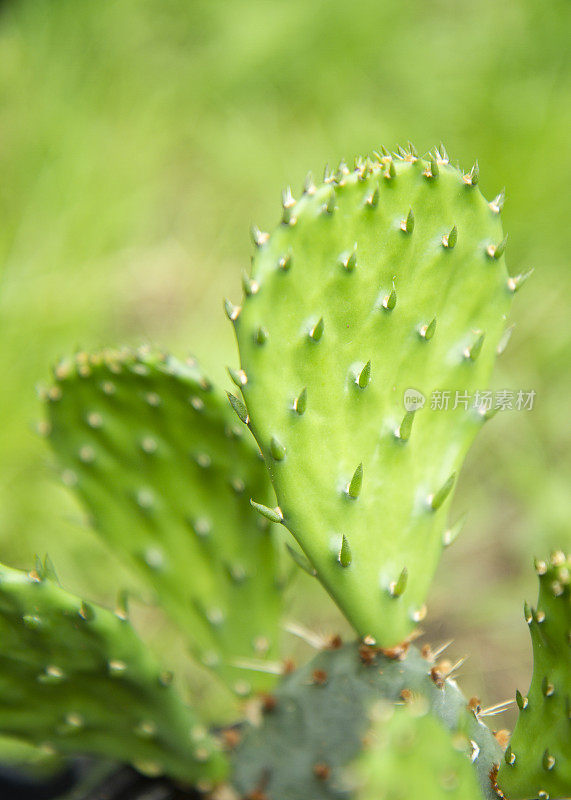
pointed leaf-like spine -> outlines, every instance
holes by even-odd
[[[485,337],[485,333],[481,332],[477,337],[473,343],[467,347],[464,354],[466,358],[472,361],[476,361],[480,354],[482,349]]]
[[[505,330],[503,335],[498,344],[496,350],[498,356],[502,355],[505,351],[510,340],[515,326],[515,322]]]
[[[365,200],[365,205],[371,208],[376,208],[378,204],[380,194],[378,186],[369,194],[368,194]]]
[[[306,177],[303,188],[303,193],[310,196],[314,194],[316,190],[316,186],[314,182],[313,177],[311,172],[309,172]]]
[[[526,272],[519,275],[510,277],[507,282],[508,289],[513,293],[519,290],[525,281],[527,281],[534,271],[532,267]]]
[[[250,420],[245,404],[237,397],[231,393],[227,392],[228,399],[233,409],[240,420],[246,425],[248,425]]]
[[[273,459],[277,461],[282,461],[285,457],[286,453],[286,449],[284,445],[274,436],[270,440],[270,452]]]
[[[254,336],[254,340],[257,344],[261,346],[261,345],[265,344],[268,339],[269,334],[266,328],[261,325],[257,330]]]
[[[455,480],[456,475],[453,472],[452,474],[443,485],[435,494],[431,496],[429,502],[430,508],[434,511],[438,510],[442,505],[452,490]]]
[[[396,168],[394,162],[392,158],[388,158],[385,171],[383,177],[387,180],[393,180],[397,176]]]
[[[341,566],[345,568],[350,566],[352,559],[352,555],[350,546],[348,541],[345,535],[343,533],[342,541],[338,556],[338,560]]]
[[[290,252],[286,254],[282,255],[279,259],[277,263],[277,268],[283,272],[287,272],[291,267],[292,261],[292,257]]]
[[[345,161],[343,160],[339,163],[336,175],[336,181],[339,183],[342,179],[350,174],[350,171]]]
[[[323,207],[323,211],[328,215],[333,215],[336,205],[336,194],[334,189],[332,189]]]
[[[527,624],[530,625],[533,621],[533,615],[532,610],[526,600],[524,603],[524,618]]]
[[[244,271],[242,278],[242,285],[245,296],[249,297],[255,294],[259,291],[259,284],[253,279]]]
[[[317,323],[311,328],[309,332],[309,336],[314,342],[318,342],[322,337],[324,330],[324,320],[321,316]]]
[[[341,265],[349,272],[353,271],[357,263],[357,252],[356,245],[350,253],[346,253],[341,256],[339,260]]]
[[[238,318],[241,311],[241,307],[235,305],[227,298],[224,303],[225,312],[227,316],[230,321],[235,322]]]
[[[297,565],[312,577],[316,577],[317,573],[305,555],[301,553],[290,545],[291,544],[286,544],[286,548],[288,552]]]
[[[456,225],[454,225],[448,234],[444,234],[442,238],[442,243],[445,248],[452,249],[455,247],[458,238],[457,229]]]
[[[431,322],[425,325],[421,326],[419,333],[422,339],[429,341],[434,335],[436,328],[437,321],[435,316],[431,321]]]
[[[293,407],[295,412],[300,416],[304,414],[306,409],[307,401],[307,389],[305,386],[300,393],[294,401]]]
[[[544,770],[548,771],[552,770],[555,765],[555,757],[549,753],[549,749],[545,749],[542,759],[542,765]]]
[[[256,248],[260,248],[269,241],[269,233],[261,231],[257,226],[253,225],[251,227],[251,236],[253,243]]]
[[[293,198],[291,187],[288,186],[282,193],[282,204],[283,210],[282,223],[291,225],[295,223],[295,217],[293,214],[293,209],[296,203],[294,196]]]
[[[79,612],[80,617],[87,622],[93,621],[95,618],[95,611],[92,605],[86,601],[82,601],[80,605]]]
[[[499,214],[502,210],[505,200],[505,188],[488,204],[490,208],[494,213]]]
[[[442,539],[442,543],[444,547],[448,547],[455,541],[459,534],[462,530],[465,524],[467,515],[463,514],[452,526],[443,533]]]
[[[547,676],[543,676],[541,687],[543,695],[547,698],[553,696],[555,692],[555,688],[553,684],[548,680]]]
[[[363,465],[364,464],[360,463],[355,470],[347,489],[347,493],[351,498],[356,499],[358,498],[361,491],[363,478]]]
[[[476,186],[479,181],[479,165],[477,159],[474,164],[469,173],[464,175],[464,182],[469,186]]]
[[[397,300],[396,290],[393,282],[392,288],[389,294],[385,296],[382,302],[382,306],[388,311],[393,310],[396,304]]]
[[[430,160],[430,177],[434,179],[439,177],[440,170],[437,158],[431,155]]]
[[[228,374],[235,385],[239,388],[241,388],[246,385],[248,380],[245,371],[241,369],[237,370],[230,367],[227,367]]]
[[[412,234],[414,229],[415,221],[414,214],[411,207],[405,219],[402,220],[400,226],[402,231],[408,234]]]
[[[255,510],[263,517],[274,523],[283,523],[283,514],[279,506],[272,508],[256,502],[252,499],[250,499],[250,503]]]
[[[371,377],[371,361],[369,360],[361,370],[358,376],[357,382],[358,386],[362,389],[366,388],[369,385]]]
[[[410,437],[411,432],[414,418],[416,411],[407,411],[404,416],[399,426],[395,432],[395,437],[404,442],[408,441]]]
[[[397,580],[390,583],[389,588],[389,592],[392,597],[395,598],[401,597],[406,588],[408,577],[408,571],[406,565],[402,570]]]
[[[507,233],[504,238],[497,244],[491,244],[487,247],[486,251],[489,257],[498,260],[502,256],[506,249],[507,245],[508,237]]]
[[[520,689],[516,689],[516,696],[515,694],[516,703],[520,712],[528,708],[528,698],[523,696],[519,690]]]

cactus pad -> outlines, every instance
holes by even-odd
[[[479,391],[486,390],[513,291],[505,265],[505,241],[500,218],[501,197],[488,203],[477,188],[477,171],[464,175],[450,164],[442,151],[424,161],[411,151],[359,161],[351,173],[343,164],[335,176],[327,174],[319,188],[309,181],[302,197],[294,203],[288,193],[282,224],[270,235],[254,231],[256,250],[242,308],[226,306],[237,335],[242,365],[238,375],[250,426],[264,454],[280,506],[271,510],[293,533],[327,589],[359,633],[389,647],[404,639],[426,612],[424,601],[442,549],[447,511],[456,476],[469,445],[487,416],[474,405]],[[423,393],[425,408],[404,408],[403,397],[408,388]],[[448,399],[448,410],[430,408],[432,397]]]
[[[413,647],[394,658],[387,657],[374,648],[352,644],[340,648],[322,651],[308,664],[284,678],[266,702],[261,726],[248,728],[233,760],[233,781],[241,797],[267,796],[273,800],[326,800],[352,797],[354,787],[346,768],[362,751],[370,714],[381,700],[391,704],[421,698],[443,727],[462,735],[470,745],[475,774],[482,788],[482,796],[489,800],[495,799],[489,778],[490,769],[502,759],[502,750],[489,730],[467,707],[467,702],[453,681],[448,679],[428,654],[424,657]]]
[[[64,754],[83,753],[127,761],[150,773],[165,773],[181,781],[190,782],[222,778],[225,771],[225,760],[193,712],[184,705],[169,682],[169,676],[158,667],[126,619],[98,606],[88,604],[63,590],[47,572],[37,569],[27,573],[0,566],[0,732],[40,747],[43,751]]]
[[[278,584],[276,546],[268,522],[259,517],[249,503],[250,496],[272,492],[267,473],[254,442],[236,418],[225,397],[215,390],[194,362],[182,363],[172,358],[141,350],[84,355],[62,363],[55,369],[56,383],[47,393],[49,417],[48,435],[63,467],[62,476],[86,504],[93,525],[109,546],[134,565],[156,592],[165,609],[183,629],[196,656],[240,694],[269,685],[274,676],[237,667],[241,660],[252,660],[258,664],[276,656],[281,598]]]
[[[366,749],[360,760],[358,771],[360,786],[356,794],[356,800],[410,800],[417,797],[426,800],[482,800],[482,794],[469,760],[470,748],[468,741],[460,733],[452,737],[435,718],[426,713],[425,703],[416,700],[412,705],[381,707],[377,713],[372,729],[367,735]]]
[[[524,612],[531,634],[534,660],[532,682],[528,693],[525,697],[518,691],[516,696],[519,712],[517,724],[498,775],[498,784],[511,800],[533,797],[541,800],[571,798],[571,559],[558,551],[549,562],[536,561],[536,569],[540,584],[537,608],[533,609],[526,604]]]

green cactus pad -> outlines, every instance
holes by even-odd
[[[126,619],[98,606],[89,604],[63,590],[52,578],[37,570],[27,573],[0,566],[0,733],[20,739],[47,752],[76,755],[82,753],[131,762],[143,771],[155,774],[164,773],[184,782],[221,779],[226,771],[225,759],[193,712],[184,705]]]
[[[435,719],[426,713],[425,703],[418,701],[411,706],[382,706],[377,713],[371,732],[367,735],[366,749],[360,760],[357,775],[361,782],[356,795],[356,800],[410,800],[417,797],[426,800],[482,800],[482,794],[475,774],[469,762],[470,749],[468,741],[460,734],[453,736]]]
[[[548,562],[538,561],[536,565],[540,585],[537,609],[532,609],[526,603],[524,613],[530,629],[534,660],[532,682],[527,696],[517,693],[516,698],[519,709],[518,721],[498,774],[498,784],[510,800],[519,800],[531,797],[545,800],[571,797],[571,558],[557,551]]]
[[[270,674],[234,666],[248,660],[261,667],[277,655],[281,596],[277,572],[277,552],[270,524],[256,513],[248,501],[253,493],[265,500],[272,489],[257,447],[234,414],[226,398],[212,387],[194,362],[185,363],[143,350],[81,355],[56,367],[56,383],[47,393],[49,420],[48,435],[61,463],[63,480],[71,485],[88,508],[93,526],[112,548],[131,563],[154,589],[165,609],[185,632],[195,655],[240,694],[269,686],[276,678]]]
[[[413,647],[396,658],[388,658],[373,648],[351,644],[341,648],[321,652],[308,664],[285,677],[265,704],[265,711],[260,727],[248,727],[234,757],[232,781],[241,796],[254,797],[256,791],[272,800],[328,800],[352,797],[355,786],[347,769],[362,751],[369,724],[369,715],[380,701],[405,702],[419,698],[425,702],[441,726],[462,736],[469,743],[476,776],[485,800],[496,800],[489,778],[490,770],[503,756],[502,750],[489,730],[468,708],[466,700],[453,681],[442,674],[429,656],[425,657]]]
[[[476,185],[476,173],[462,175],[441,152],[427,160],[417,158],[412,149],[399,157],[379,156],[375,161],[361,160],[351,173],[343,164],[335,176],[328,175],[318,189],[310,182],[300,200],[288,204],[284,222],[270,235],[255,232],[256,251],[242,308],[230,308],[241,355],[240,383],[251,428],[265,456],[276,491],[283,522],[299,542],[321,580],[358,632],[388,647],[404,639],[426,612],[424,602],[442,549],[447,510],[457,474],[469,445],[487,417],[473,406],[478,392],[486,390],[513,291],[506,269],[499,201],[486,202]],[[403,397],[407,388],[422,392],[427,406],[416,411],[404,408]],[[433,392],[448,393],[449,410],[431,409]]]

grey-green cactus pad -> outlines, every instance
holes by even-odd
[[[571,797],[571,557],[557,551],[549,561],[536,561],[536,568],[540,584],[537,608],[531,608],[526,603],[524,613],[530,629],[534,659],[532,682],[526,697],[518,691],[516,698],[519,709],[518,720],[498,776],[498,784],[511,800],[524,800],[530,797],[551,800]]]
[[[185,632],[191,648],[202,662],[213,669],[240,694],[270,685],[274,676],[233,666],[241,660],[266,661],[278,653],[278,624],[281,606],[276,549],[270,524],[258,516],[248,502],[252,494],[267,496],[272,490],[255,442],[238,422],[225,397],[212,386],[194,362],[185,363],[143,349],[78,356],[57,366],[55,385],[47,392],[50,440],[60,460],[63,478],[86,504],[94,528],[114,550],[134,565],[156,592],[161,603]]]
[[[347,767],[362,751],[371,713],[379,701],[393,703],[416,697],[423,698],[432,713],[446,729],[461,734],[470,745],[473,764],[485,800],[496,800],[489,778],[490,769],[502,759],[502,750],[489,730],[467,707],[466,701],[453,680],[435,679],[434,662],[422,656],[415,648],[411,648],[403,660],[388,658],[371,649],[352,644],[339,649],[320,652],[311,662],[283,679],[274,692],[260,726],[248,728],[233,760],[233,782],[241,796],[253,796],[256,790],[271,800],[328,800],[352,797],[356,786]]]
[[[225,774],[225,760],[194,713],[184,705],[170,683],[168,674],[161,671],[126,619],[100,607],[86,603],[62,589],[48,572],[40,569],[27,573],[0,566],[0,732],[41,747],[44,751],[75,755],[85,753],[134,763],[141,770],[155,774],[165,773],[185,782],[218,779]]]
[[[359,161],[353,172],[343,166],[317,188],[310,182],[297,203],[287,194],[283,222],[270,236],[255,230],[256,253],[242,308],[226,306],[238,339],[242,369],[237,375],[249,417],[249,424],[267,460],[284,523],[295,536],[327,588],[358,632],[388,646],[403,639],[423,615],[425,598],[441,552],[451,491],[465,454],[486,416],[473,407],[477,391],[486,390],[516,281],[508,278],[504,257],[505,241],[500,218],[501,196],[488,204],[477,186],[477,171],[464,175],[440,152],[428,159],[418,159],[412,149],[398,157],[385,156]],[[407,388],[422,392],[427,406],[407,414],[402,399]],[[431,410],[432,392],[449,393],[448,410]]]

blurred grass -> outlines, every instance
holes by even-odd
[[[48,366],[71,349],[150,340],[182,354],[196,352],[215,379],[224,380],[223,366],[236,360],[232,335],[220,307],[223,295],[238,297],[240,272],[250,259],[249,224],[271,227],[278,220],[280,188],[290,182],[298,191],[308,167],[318,174],[325,163],[411,138],[422,152],[442,140],[465,168],[479,157],[482,190],[488,197],[507,186],[504,226],[510,235],[508,261],[514,273],[535,266],[535,277],[516,300],[511,319],[518,324],[496,374],[496,387],[537,391],[533,412],[501,412],[480,436],[463,473],[455,508],[471,510],[466,532],[444,558],[432,596],[430,634],[456,637],[458,650],[475,654],[464,676],[470,690],[482,692],[490,702],[512,694],[515,680],[524,688],[529,674],[530,650],[521,616],[522,599],[536,596],[530,556],[570,543],[571,493],[571,335],[568,311],[571,301],[569,202],[571,105],[567,47],[571,10],[568,2],[421,0],[296,0],[215,2],[206,0],[10,0],[0,9],[0,357],[4,371],[0,396],[0,556],[16,566],[29,566],[34,553],[49,550],[67,587],[105,599],[130,580],[80,522],[79,509],[53,479],[45,446],[32,432],[40,411],[34,387],[48,376]],[[315,617],[339,623],[328,601],[318,601]]]

